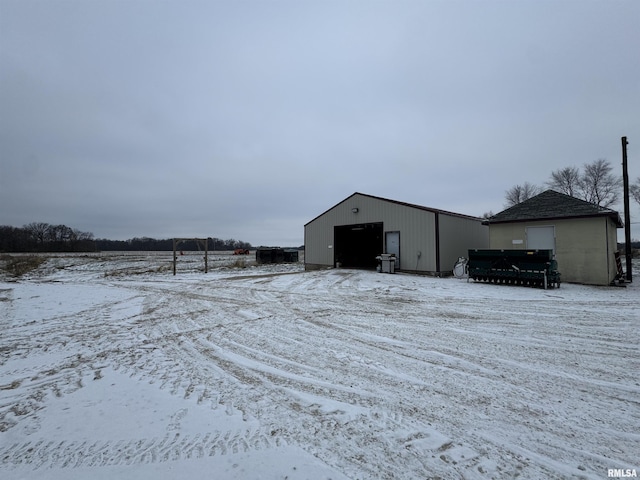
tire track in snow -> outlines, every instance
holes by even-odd
[[[129,313],[133,301],[136,305],[137,293],[118,300],[99,303],[93,308],[81,308],[73,313],[74,322],[69,322],[69,315],[46,316],[38,321],[38,335],[27,335],[23,333],[34,327],[17,324],[4,329],[3,344],[8,346],[8,354],[3,360],[2,378],[8,378],[12,381],[2,389],[6,392],[0,401],[0,431],[6,431],[15,426],[23,419],[35,417],[49,395],[57,397],[75,392],[83,386],[84,379],[97,374],[106,364],[107,353],[129,348],[131,343],[124,347],[121,340],[127,338],[127,326],[137,315]],[[27,356],[31,359],[28,367],[10,368],[14,363]],[[17,395],[7,392],[15,390]]]
[[[214,409],[231,407],[262,424],[259,430],[229,431],[190,436],[170,434],[157,438],[100,443],[35,441],[0,450],[0,459],[11,467],[38,450],[40,465],[82,466],[85,457],[101,465],[159,462],[254,449],[252,438],[266,449],[278,441],[298,445],[332,464],[348,475],[361,478],[395,478],[400,471],[409,476],[482,478],[522,476],[556,478],[543,458],[561,458],[568,464],[582,464],[595,472],[603,462],[591,456],[611,433],[604,431],[589,441],[583,437],[593,433],[588,422],[599,417],[604,425],[621,426],[606,409],[609,401],[595,402],[592,392],[583,392],[590,402],[580,413],[570,411],[573,405],[554,405],[555,398],[569,398],[572,388],[597,374],[597,367],[585,363],[580,355],[580,343],[598,339],[602,308],[588,303],[580,335],[568,336],[574,345],[557,345],[557,320],[553,314],[558,302],[539,302],[534,291],[520,294],[527,302],[537,302],[534,314],[530,305],[514,306],[519,300],[458,299],[448,296],[445,288],[430,291],[415,288],[417,280],[398,277],[392,286],[380,281],[380,287],[359,280],[367,272],[331,271],[285,278],[237,279],[231,288],[226,281],[214,280],[205,285],[165,283],[140,286],[140,282],[130,282],[132,290],[147,297],[142,315],[107,329],[83,317],[103,338],[85,337],[82,328],[75,332],[87,362],[76,366],[80,379],[101,362],[177,395],[210,403]],[[74,383],[74,376],[58,376],[57,388],[61,395]],[[567,363],[555,364],[554,358],[574,354],[577,365],[566,372]],[[578,437],[587,451],[567,453],[566,443],[572,442]],[[630,431],[623,439],[609,438],[608,443],[624,452],[622,441],[634,441]],[[517,384],[511,378],[522,378],[525,367],[527,383]],[[628,399],[620,398],[620,407],[629,406]],[[603,384],[596,395],[608,395]],[[567,380],[567,385],[557,385],[558,378]],[[562,375],[551,379],[548,370]],[[566,418],[576,420],[568,429]],[[522,439],[512,431],[526,432]],[[521,311],[520,319],[508,314]]]
[[[504,371],[504,365],[499,362],[490,362],[472,352],[447,350],[445,357],[450,355],[454,363],[448,362],[450,379],[442,375],[431,379],[433,384],[440,385],[440,391],[429,388],[422,392],[442,408],[446,408],[446,399],[453,397],[463,404],[468,404],[470,410],[479,407],[481,413],[485,411],[485,419],[479,418],[479,424],[485,423],[488,427],[496,411],[502,415],[506,414],[510,422],[505,422],[505,433],[514,428],[513,424],[523,423],[522,417],[526,418],[526,424],[537,423],[540,432],[548,432],[550,425],[558,441],[555,445],[549,445],[550,451],[560,451],[567,438],[566,418],[575,414],[570,406],[561,406],[562,414],[558,417],[554,411],[548,408],[549,396],[572,397],[572,382],[568,385],[558,385],[556,381],[548,378],[548,372],[543,368],[536,369],[529,366],[532,358],[543,358],[535,347],[529,355],[522,355],[524,363],[514,362],[514,378],[522,378],[522,367],[529,369],[529,375],[534,382],[529,388],[514,385],[509,380],[510,376]],[[402,329],[420,319],[423,314],[428,317],[453,319],[457,322],[471,319],[473,315],[468,315],[467,311],[474,307],[477,301],[456,300],[454,304],[441,308],[442,304],[433,306],[426,304],[420,306],[420,312],[404,311],[398,313],[402,318],[402,322],[397,322],[396,328]],[[551,329],[545,328],[541,335],[554,334],[546,341],[540,341],[538,347],[543,347],[548,350],[553,343],[553,358],[564,353],[562,342],[554,342],[553,336],[557,329],[557,322],[551,322]],[[449,427],[451,435],[463,436],[469,428],[464,425],[457,425],[453,422]],[[381,338],[382,342],[393,346],[398,355],[405,353],[397,347],[402,344],[396,341],[396,331],[391,339]],[[597,451],[598,447],[611,439],[607,440],[608,433],[597,437],[591,442],[593,451]],[[434,342],[441,351],[443,346],[457,343],[467,347],[467,337],[464,344],[447,337],[446,342]],[[547,318],[555,321],[557,317],[553,315],[556,306],[548,302],[543,309],[549,312]],[[428,344],[420,345],[420,342],[413,341],[408,343],[413,349],[422,352]],[[498,314],[483,321],[487,323],[491,322],[499,323],[504,321],[504,316]],[[590,413],[598,413],[597,403],[593,408],[588,406],[584,409],[586,418],[590,418]],[[521,337],[517,332],[509,334],[509,340],[521,343]],[[420,330],[409,330],[408,338],[415,339],[420,337]],[[517,326],[523,326],[532,321],[522,317],[516,322],[511,322]],[[591,454],[587,452],[581,456],[585,466],[590,463]],[[368,380],[378,385],[385,385],[384,381],[371,376]],[[479,448],[487,444],[486,439],[479,439],[473,448]],[[368,319],[367,328],[372,331],[377,319]],[[348,378],[366,378],[361,369],[357,375],[350,374]],[[502,451],[506,442],[496,442],[493,447]],[[611,397],[613,392],[599,389],[604,398]],[[320,327],[327,319],[320,322],[312,318],[309,322]],[[353,322],[341,331],[353,333]],[[464,358],[472,361],[466,365],[474,367],[470,370],[460,360]],[[380,358],[378,354],[367,355],[366,351],[360,357]],[[545,322],[539,321],[538,311],[534,316],[534,325]],[[621,399],[621,407],[628,406],[628,399]],[[482,307],[483,311],[495,312],[496,308]],[[350,315],[350,322],[359,319],[359,315]],[[616,422],[624,430],[628,430],[630,426]],[[584,383],[585,377],[579,376],[576,383]],[[478,375],[486,377],[479,382],[474,380]],[[447,308],[446,314],[439,315],[438,311]],[[430,369],[429,374],[437,373],[437,370]],[[482,402],[486,402],[487,408],[482,409]],[[415,364],[409,371],[416,371]],[[538,391],[539,387],[544,385],[543,391]],[[355,341],[363,340],[356,335]],[[572,457],[570,461],[575,462],[577,457]],[[508,307],[507,311],[512,311],[514,307]],[[311,350],[317,352],[315,344]],[[401,372],[404,368],[397,368],[397,372]],[[466,378],[455,378],[466,374]],[[448,324],[443,331],[447,334]],[[381,344],[376,348],[385,349]],[[435,420],[427,417],[424,421]],[[365,297],[365,302],[372,300]],[[359,291],[353,294],[362,295]],[[351,351],[355,348],[352,342]],[[508,456],[510,452],[502,452]],[[371,343],[364,340],[363,344]],[[441,327],[443,322],[437,322]],[[301,316],[307,315],[302,311]],[[350,340],[354,341],[354,334]],[[527,424],[524,428],[531,428]],[[500,339],[504,342],[504,336]],[[373,346],[379,342],[373,342]]]
[[[263,412],[273,418],[272,405],[277,404],[283,407],[282,423],[304,426],[288,432],[293,441],[302,445],[313,444],[313,453],[322,458],[324,448],[341,437],[340,444],[372,445],[380,442],[379,434],[392,428],[413,431],[412,437],[421,438],[429,437],[434,430],[423,425],[421,430],[415,431],[414,419],[408,425],[388,424],[378,425],[387,418],[383,415],[371,416],[368,412],[376,407],[369,394],[363,398],[361,393],[347,387],[319,381],[316,377],[319,367],[296,374],[291,374],[291,367],[306,365],[298,359],[286,361],[282,356],[283,352],[257,352],[243,344],[259,343],[264,349],[265,342],[249,338],[249,334],[263,335],[275,328],[278,314],[272,312],[273,321],[262,322],[262,331],[239,334],[238,329],[224,333],[235,339],[229,343],[227,336],[217,337],[214,345],[190,338],[188,357],[194,359],[194,365],[213,364],[227,372],[243,386],[252,386],[248,389],[236,388],[223,394],[227,401],[233,397],[233,406],[260,418]],[[421,472],[425,467],[418,454],[407,454],[409,458],[402,456],[390,466],[381,467],[378,463],[369,473],[377,478],[393,478],[399,470],[410,468],[411,463]],[[321,404],[328,398],[342,402],[348,410],[352,404],[367,412],[345,418],[345,413],[339,410],[324,412],[320,404],[303,405],[294,393],[293,399],[288,391],[299,392],[303,395],[315,395]],[[371,454],[361,448],[352,451],[344,446],[346,459],[342,469],[353,468],[353,459],[360,456],[363,460]],[[391,459],[397,457],[397,443],[374,449],[373,455]],[[358,466],[354,473],[366,471],[374,464],[372,457],[365,461],[355,461]],[[272,347],[283,339],[283,332],[296,330],[289,323],[278,328],[278,342],[271,342]],[[274,311],[274,306],[283,301],[272,296],[269,309]],[[280,307],[283,319],[289,314],[290,306],[285,305]],[[316,338],[312,335],[303,334],[301,339]],[[305,342],[298,340],[298,351]],[[270,399],[262,411],[266,398]],[[197,358],[200,354],[207,358]],[[307,379],[305,373],[310,374]]]
[[[255,418],[268,417],[272,422],[279,417],[273,413],[273,404],[281,405],[281,416],[276,425],[294,425],[285,433],[289,442],[312,448],[314,454],[328,459],[332,456],[324,450],[338,437],[342,438],[339,443],[348,444],[358,438],[360,447],[352,452],[346,449],[343,469],[353,468],[353,458],[380,455],[380,450],[365,454],[360,451],[364,445],[381,443],[378,433],[398,427],[397,423],[390,426],[385,415],[370,416],[367,409],[375,407],[370,400],[339,385],[320,385],[313,377],[318,371],[301,371],[298,375],[312,373],[307,382],[303,377],[293,380],[289,370],[296,366],[297,359],[286,363],[282,351],[253,356],[245,345],[257,341],[266,346],[259,338],[268,336],[269,331],[278,321],[278,317],[289,315],[288,307],[280,300],[269,303],[267,320],[261,318],[259,330],[251,330],[256,323],[251,321],[226,323],[219,328],[215,345],[202,341],[201,334],[204,330],[192,322],[211,322],[207,319],[176,318],[169,328],[154,333],[154,343],[167,360],[158,364],[158,351],[154,355],[155,366],[139,361],[123,363],[122,367],[135,376],[161,382],[161,388],[169,388],[171,393],[187,395],[192,384],[210,390],[219,404],[228,404]],[[414,463],[414,468],[425,469],[417,454],[399,459],[394,465],[387,467],[371,467],[373,458],[363,462],[357,461],[355,472],[370,469],[371,476],[392,478],[399,469],[407,468],[407,462]],[[339,410],[325,410],[315,403],[307,404],[289,393],[291,389],[304,395],[315,395],[322,404],[326,397],[343,402],[347,409],[353,404],[365,409],[362,414],[348,415]],[[380,445],[385,456],[395,458],[397,445]],[[401,429],[413,431],[414,438],[427,437],[427,433],[416,432],[410,425],[403,425]],[[153,318],[170,318],[169,314],[161,309],[152,311]],[[170,311],[181,310],[182,302],[177,298],[172,301]],[[308,335],[304,334],[297,340],[298,345],[295,350],[300,351]],[[279,335],[285,336],[286,326],[282,326]],[[145,324],[157,328],[152,321]],[[238,355],[247,360],[238,361]]]
[[[268,427],[236,431],[213,432],[205,434],[187,435],[176,433],[149,439],[135,439],[123,441],[68,441],[40,440],[0,448],[0,467],[10,468],[22,465],[33,465],[37,468],[68,468],[159,463],[195,458],[200,458],[267,449],[287,445],[285,438],[280,431]]]

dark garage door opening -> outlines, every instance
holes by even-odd
[[[357,268],[376,269],[377,262],[375,257],[383,253],[383,223],[368,223],[343,226],[334,226],[334,234],[335,262],[340,263],[342,267],[351,268]]]

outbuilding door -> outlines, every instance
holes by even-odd
[[[391,254],[395,254],[396,259],[395,262],[395,268],[399,270],[400,254],[400,231],[391,231],[389,232],[385,232],[385,236],[386,252],[384,253]]]
[[[349,268],[358,268],[375,269],[377,264],[376,256],[383,252],[383,222],[375,223],[358,224],[339,226],[334,226],[334,244],[335,266],[340,263],[342,267]]]
[[[555,226],[541,226],[539,227],[526,227],[527,245],[527,249],[552,249],[555,256]]]

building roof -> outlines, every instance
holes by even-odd
[[[519,222],[537,220],[566,219],[577,218],[600,217],[604,216],[612,219],[618,228],[622,228],[623,224],[618,212],[553,190],[547,190],[527,200],[494,215],[484,222],[488,224]]]
[[[341,204],[347,201],[357,195],[395,204],[407,207],[414,208],[434,213],[438,213],[463,218],[477,220],[481,220],[480,218],[463,214],[432,208],[414,204],[399,201],[375,196],[357,192],[356,192],[351,195],[330,208],[305,224],[305,226],[311,223],[331,210]]]

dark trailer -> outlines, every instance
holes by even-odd
[[[256,261],[258,264],[287,263],[293,263],[298,262],[299,256],[298,250],[294,249],[286,249],[278,247],[259,247],[256,251]]]

